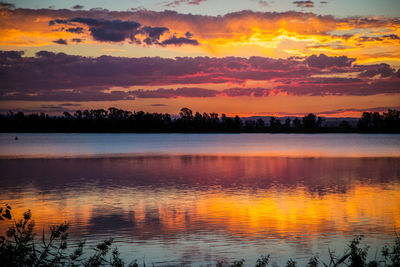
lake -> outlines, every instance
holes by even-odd
[[[399,232],[400,218],[400,135],[369,134],[30,134],[0,134],[0,170],[1,176],[0,203],[10,203],[17,218],[26,210],[31,208],[38,232],[50,225],[67,221],[71,224],[69,244],[74,244],[77,240],[86,239],[89,246],[109,237],[114,238],[124,260],[128,261],[136,259],[160,266],[183,264],[196,266],[214,263],[218,260],[238,260],[244,257],[246,265],[253,265],[260,255],[271,254],[272,261],[282,266],[291,257],[302,265],[316,252],[326,261],[329,249],[342,253],[355,234],[363,234],[373,257],[376,250],[393,241],[395,228]],[[7,226],[0,223],[0,229],[3,233]]]

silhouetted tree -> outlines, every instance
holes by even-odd
[[[302,125],[300,119],[296,118],[293,120],[293,124],[295,128],[295,130],[299,131],[302,127]]]
[[[63,112],[63,114],[65,118],[65,119],[69,120],[73,119],[73,116],[68,112]]]
[[[358,122],[358,128],[362,130],[368,130],[373,128],[373,124],[372,113],[370,112],[363,112],[363,113],[359,121]]]
[[[282,125],[281,124],[280,120],[279,120],[274,117],[270,117],[270,129],[275,130],[275,131],[280,129]]]
[[[373,124],[374,129],[378,129],[382,128],[383,124],[383,120],[381,115],[377,112],[375,112],[372,114],[372,118]]]
[[[383,113],[383,121],[384,127],[387,131],[392,132],[399,132],[400,130],[400,111],[389,109],[387,113]]]
[[[316,116],[313,114],[311,113],[306,116],[304,116],[302,120],[302,124],[305,130],[310,131],[314,130],[316,127]]]
[[[192,120],[193,116],[192,114],[192,110],[191,110],[188,108],[182,108],[180,112],[180,115],[183,120]]]
[[[317,118],[317,116],[311,113],[303,117],[302,120],[303,129],[308,132],[313,132],[321,128],[322,124],[322,118],[320,117]]]
[[[260,118],[256,121],[256,129],[259,130],[263,130],[265,126],[264,120]]]
[[[287,132],[290,128],[290,124],[291,120],[290,118],[286,118],[285,121],[284,125],[283,123],[283,127]]]
[[[251,131],[255,129],[256,123],[254,120],[246,120],[245,123],[245,128],[247,131]]]
[[[234,122],[235,128],[236,130],[240,130],[241,129],[243,124],[242,121],[238,115],[237,114],[234,118]]]
[[[352,129],[351,128],[351,126],[347,120],[343,120],[339,125],[340,128],[346,130]]]

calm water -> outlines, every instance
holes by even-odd
[[[253,264],[260,254],[272,254],[272,259],[282,266],[291,257],[301,263],[317,252],[326,259],[328,247],[340,253],[355,234],[364,234],[373,256],[376,249],[393,241],[394,230],[400,226],[400,135],[324,135],[246,134],[234,135],[220,134],[198,135],[172,134],[18,134],[19,141],[12,140],[16,134],[0,134],[0,203],[10,203],[16,216],[30,208],[39,230],[48,225],[67,221],[71,223],[71,243],[84,237],[89,245],[112,236],[126,261],[146,258],[146,262],[161,265],[184,263],[196,266],[224,259],[230,260],[244,258],[247,264]],[[5,225],[0,223],[0,230],[4,231]]]
[[[130,156],[139,154],[198,155],[226,155],[247,156],[251,155],[264,156],[326,157],[400,157],[400,135],[368,134],[0,134],[0,157],[51,157]],[[19,137],[18,141],[14,140],[15,136]]]

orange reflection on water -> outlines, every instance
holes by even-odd
[[[24,200],[23,205],[14,206],[13,213],[18,216],[28,207],[33,211],[35,222],[39,229],[46,229],[48,225],[68,221],[74,229],[78,227],[84,233],[99,216],[120,214],[127,221],[134,221],[131,229],[125,229],[129,236],[129,231],[149,237],[163,235],[169,236],[201,229],[210,232],[223,230],[226,234],[233,235],[255,236],[263,234],[265,238],[291,238],[291,235],[301,234],[306,240],[312,235],[330,233],[360,233],[379,232],[391,235],[395,227],[400,225],[400,184],[382,186],[357,184],[345,193],[328,193],[324,195],[312,194],[303,187],[294,188],[289,190],[263,190],[236,192],[227,191],[222,188],[214,188],[207,192],[194,191],[189,193],[140,191],[136,189],[124,189],[117,197],[113,191],[96,191],[74,196],[73,199],[66,199],[62,205],[54,204],[54,200],[41,198],[39,191],[32,195],[30,200]],[[106,204],[99,208],[99,203],[103,203],[106,197],[110,203],[118,203],[118,207],[112,208]],[[158,229],[154,229],[154,224],[149,223],[149,216],[156,220]],[[109,217],[111,225],[113,222],[112,217]]]
[[[271,239],[311,246],[317,238],[358,234],[389,238],[400,224],[400,158],[288,158],[240,157],[206,157],[198,156],[170,157],[161,156],[157,157],[77,159],[46,159],[0,160],[0,170],[4,176],[3,186],[0,190],[0,201],[13,206],[13,214],[17,219],[27,208],[31,209],[39,232],[48,225],[68,221],[71,225],[71,237],[94,239],[112,236],[127,243],[155,239],[184,241],[187,235],[207,239],[210,244],[215,242],[215,235],[227,238],[242,238],[259,242]],[[0,230],[4,232],[6,225],[0,224]]]
[[[287,192],[264,192],[266,196],[247,196],[233,197],[228,194],[221,193],[212,198],[206,198],[201,202],[196,211],[200,215],[196,217],[202,217],[206,220],[212,220],[216,221],[229,231],[235,234],[258,234],[262,228],[276,234],[287,236],[291,233],[322,233],[335,231],[344,232],[355,231],[357,223],[368,221],[363,230],[381,231],[387,233],[392,232],[395,225],[399,225],[400,213],[400,187],[396,186],[388,190],[359,184],[345,195],[329,194],[322,196],[311,195],[302,188]]]

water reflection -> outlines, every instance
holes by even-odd
[[[8,158],[12,157],[23,158],[88,157],[105,156],[110,157],[133,156],[149,154],[190,155],[268,156],[303,157],[400,157],[400,134],[394,134],[72,134],[52,133],[48,134],[18,133],[19,141],[14,141],[15,134],[5,133],[0,133],[0,158]]]
[[[32,211],[39,230],[49,224],[69,221],[72,225],[71,233],[73,238],[83,237],[94,242],[112,234],[127,257],[140,258],[146,255],[155,261],[164,262],[194,261],[204,263],[219,257],[233,258],[244,257],[249,263],[261,253],[271,253],[279,263],[278,256],[287,259],[287,254],[300,256],[314,252],[326,253],[328,245],[341,251],[344,242],[348,241],[354,233],[367,235],[374,245],[381,245],[391,239],[395,227],[400,225],[400,158],[298,158],[268,157],[175,156],[160,156],[156,157],[64,159],[20,159],[0,160],[0,172],[2,176],[2,185],[0,189],[0,201],[12,204],[15,214],[20,214],[29,207]]]

